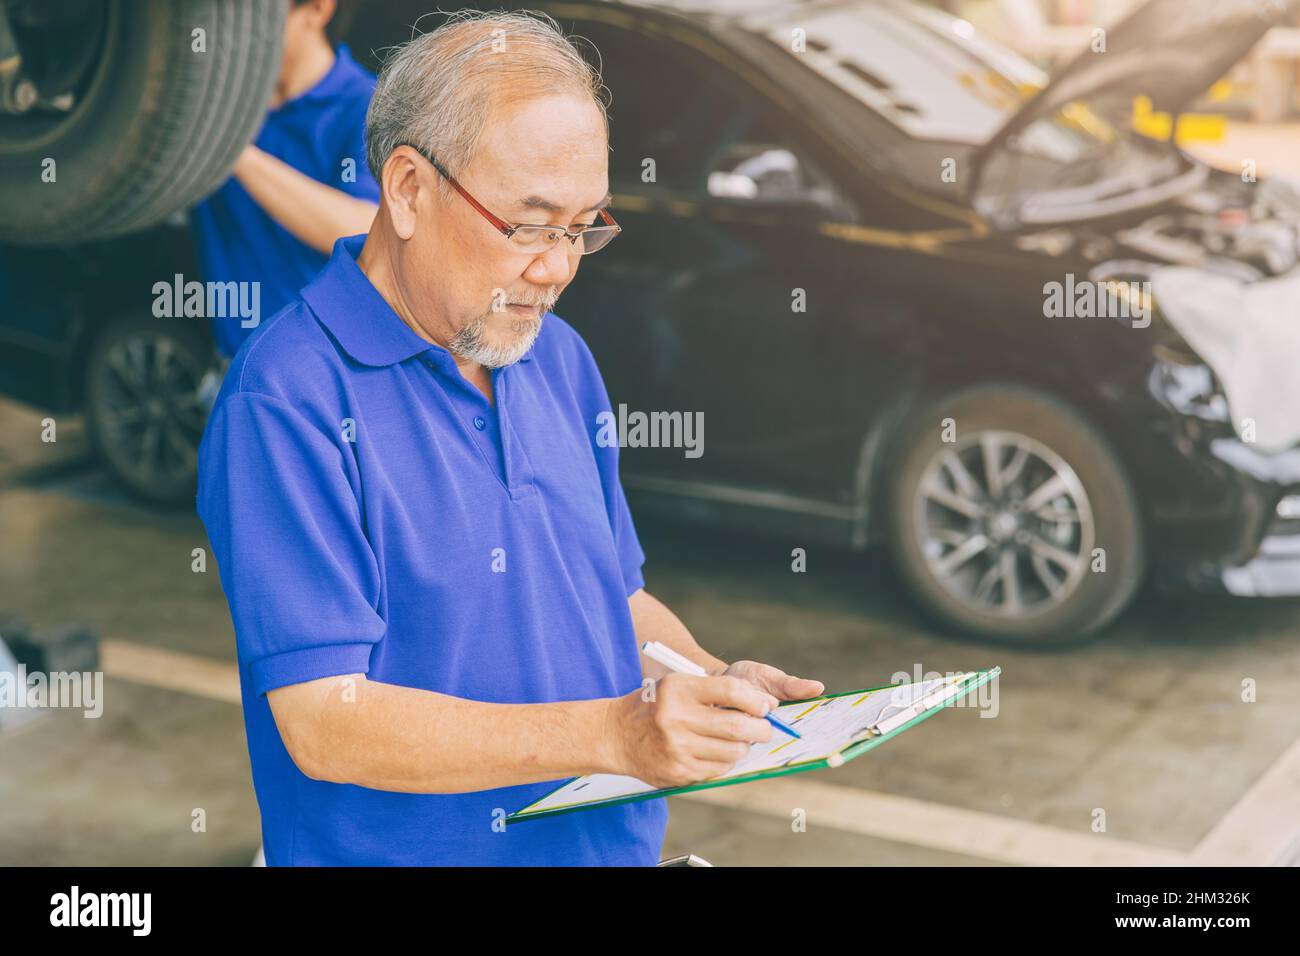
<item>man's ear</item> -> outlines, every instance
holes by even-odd
[[[390,154],[381,172],[381,191],[395,233],[402,239],[409,239],[414,233],[418,217],[418,210],[422,198],[428,201],[436,196],[422,196],[430,190],[429,173],[415,158],[416,154],[410,147],[400,146]]]

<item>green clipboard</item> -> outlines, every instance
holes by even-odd
[[[506,816],[507,825],[560,814],[657,798],[823,768],[841,766],[958,701],[1000,674],[1000,666],[908,684],[894,684],[783,703],[773,714],[802,733],[804,742],[776,732],[771,740],[757,745],[728,774],[683,787],[656,789],[633,777],[599,774],[570,779],[527,806]]]

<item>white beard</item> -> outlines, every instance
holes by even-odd
[[[536,316],[512,321],[509,330],[517,337],[514,343],[508,346],[496,346],[487,342],[487,326],[496,312],[491,309],[457,331],[448,344],[447,349],[461,358],[475,362],[486,368],[497,368],[512,365],[519,361],[533,345],[540,331],[545,313],[553,308],[558,298],[558,292],[553,286],[546,294],[532,297],[537,301],[523,303],[539,307]]]
[[[497,368],[511,365],[519,361],[533,345],[542,325],[544,310],[540,310],[536,318],[519,320],[511,323],[511,331],[518,335],[513,344],[506,346],[496,346],[487,341],[486,333],[487,325],[494,313],[489,312],[459,330],[448,344],[448,350],[460,357],[477,363],[486,368]]]

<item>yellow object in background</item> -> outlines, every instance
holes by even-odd
[[[1223,139],[1226,128],[1226,117],[1219,115],[1186,113],[1179,116],[1176,141],[1179,146],[1196,141],[1218,141]],[[1137,133],[1162,141],[1169,141],[1173,121],[1170,114],[1154,111],[1150,98],[1144,95],[1135,96],[1133,111],[1133,128]],[[1210,89],[1210,99],[1221,100],[1227,96],[1229,86],[1227,80],[1221,80]]]

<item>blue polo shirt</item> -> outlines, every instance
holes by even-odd
[[[376,78],[353,59],[346,45],[339,45],[332,68],[310,89],[269,112],[254,145],[313,179],[354,196],[378,203],[379,187],[367,167],[364,140],[365,119]],[[259,323],[271,317],[296,298],[299,291],[325,264],[328,257],[299,240],[264,211],[233,176],[193,210],[192,219],[204,281],[260,282]],[[232,356],[256,326],[245,328],[241,316],[213,317],[211,322],[218,347],[224,355]]]
[[[637,690],[643,678],[627,598],[643,585],[641,550],[618,478],[618,448],[597,445],[598,414],[611,405],[591,352],[569,325],[550,313],[528,357],[493,373],[495,407],[458,372],[451,353],[418,337],[390,307],[355,263],[366,236],[340,239],[326,268],[287,309],[253,335],[231,365],[201,444],[198,507],[217,559],[236,634],[246,730],[268,864],[652,865],[657,862],[668,815],[663,799],[579,812],[494,829],[499,812],[520,809],[559,785],[549,782],[461,794],[411,794],[317,781],[300,772],[285,749],[265,695],[272,688],[344,673],[479,701],[527,703],[615,697]]]

